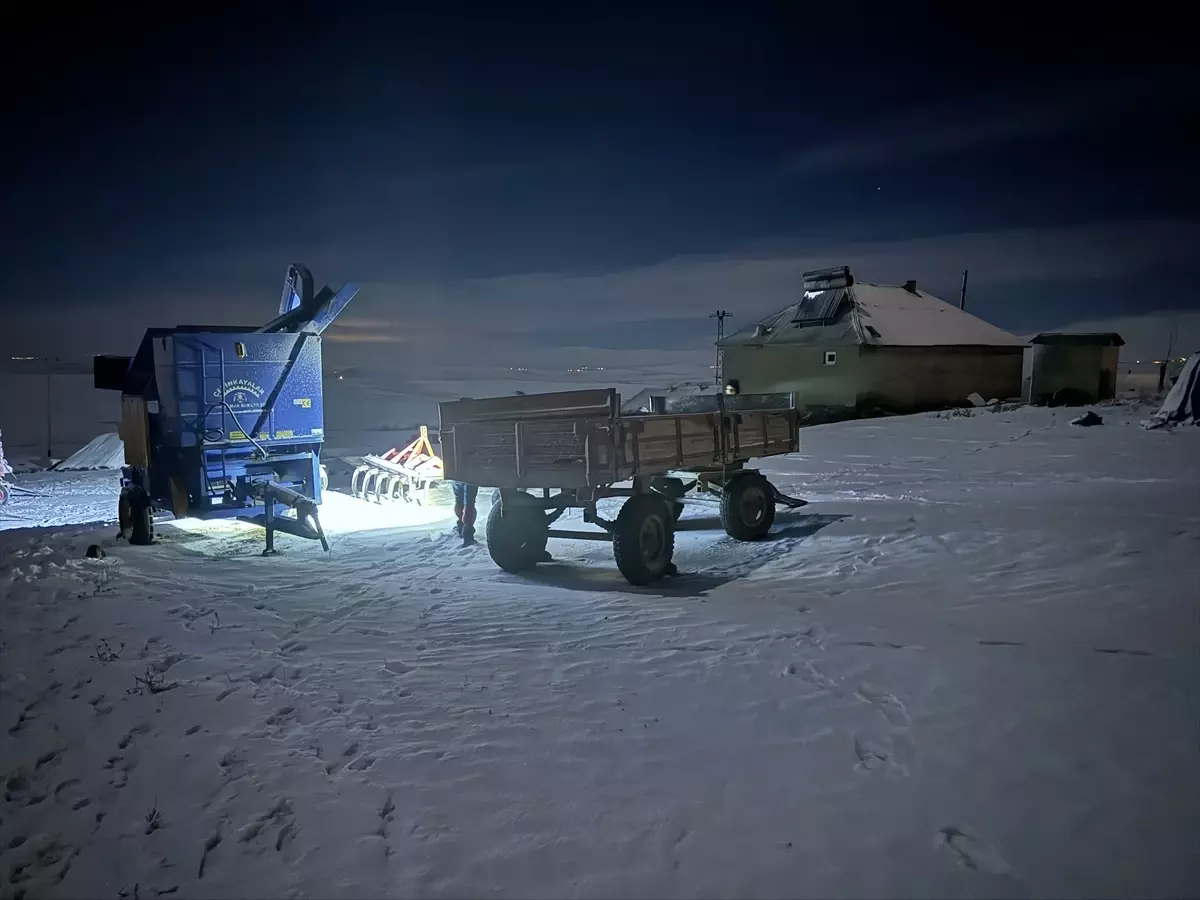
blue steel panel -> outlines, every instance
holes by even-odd
[[[161,409],[168,419],[177,419],[178,427],[166,429],[178,442],[178,446],[249,444],[246,433],[258,427],[254,437],[259,443],[318,444],[323,441],[322,375],[320,338],[314,335],[245,333],[177,334],[167,340],[172,344],[176,409]],[[238,344],[245,354],[238,358]]]

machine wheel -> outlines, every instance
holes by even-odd
[[[632,497],[623,505],[617,517],[613,532],[614,554],[618,568],[627,581],[634,585],[644,585],[663,578],[670,570],[674,549],[674,523],[670,506],[658,495],[644,494]]]
[[[548,528],[545,515],[539,508],[512,503],[502,514],[502,504],[494,503],[489,511],[485,530],[487,547],[492,560],[505,572],[518,573],[529,570],[544,558],[548,539]]]
[[[146,493],[140,486],[132,485],[122,489],[118,502],[119,526],[123,534],[128,530],[130,543],[134,545],[148,545],[154,542],[152,505]]]
[[[720,516],[722,527],[728,535],[740,541],[756,541],[767,535],[775,520],[774,488],[766,478],[757,472],[746,472],[736,476],[726,483],[721,495]]]
[[[322,493],[328,490],[329,481],[327,468],[323,465],[319,465],[319,471],[320,485]]]

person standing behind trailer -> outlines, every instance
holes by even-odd
[[[464,547],[470,546],[475,543],[475,524],[477,517],[476,505],[479,487],[475,485],[460,481],[450,480],[454,501],[454,508],[456,519],[455,534],[462,538]],[[466,401],[473,398],[460,396],[459,401]]]
[[[477,516],[476,503],[479,490],[478,486],[459,481],[450,481],[454,499],[454,508],[456,519],[455,533],[462,538],[464,547],[474,545],[475,524]]]

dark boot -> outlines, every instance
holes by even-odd
[[[463,539],[463,546],[469,546],[475,543],[474,537],[475,533],[475,524],[477,512],[474,506],[466,506],[463,511],[460,517],[461,527],[460,534]]]

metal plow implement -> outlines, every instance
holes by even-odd
[[[351,477],[351,494],[357,498],[371,500],[378,503],[400,501],[410,502],[425,506],[444,505],[449,502],[450,491],[444,481],[443,463],[430,442],[427,426],[421,426],[418,438],[402,449],[392,449],[381,455],[366,455]]]

